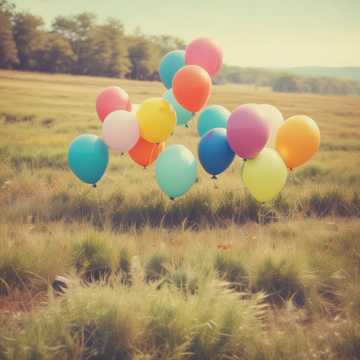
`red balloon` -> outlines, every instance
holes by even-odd
[[[100,120],[103,122],[107,115],[114,111],[118,110],[122,110],[131,111],[131,103],[128,94],[124,90],[119,87],[114,86],[112,87],[108,87],[103,90],[97,97],[96,102],[96,110]]]
[[[173,93],[178,103],[187,110],[195,113],[205,106],[209,98],[211,90],[211,80],[209,75],[206,70],[196,65],[188,65],[178,70],[173,79],[172,87]]]
[[[138,164],[144,167],[146,167],[156,160],[161,151],[165,148],[165,143],[163,142],[159,144],[151,143],[140,137],[137,143],[129,152],[130,157]]]

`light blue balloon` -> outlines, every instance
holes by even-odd
[[[185,66],[185,50],[175,50],[168,53],[161,59],[159,69],[160,78],[163,83],[167,89],[172,88],[172,82],[173,78],[178,70],[184,66]]]
[[[218,105],[212,105],[207,107],[201,112],[199,116],[197,129],[200,137],[201,137],[210,130],[216,128],[227,128],[227,121],[231,114],[229,110],[222,106]]]
[[[70,168],[79,179],[86,183],[95,185],[102,177],[108,165],[109,159],[109,155],[108,148],[104,141],[95,135],[87,134],[83,134],[74,139],[69,148],[68,153],[68,163]]]
[[[171,106],[172,106],[176,113],[177,123],[177,125],[186,125],[188,121],[190,121],[193,116],[193,113],[188,111],[181,106],[176,100],[173,94],[173,93],[172,89],[168,89],[163,96],[165,100],[167,100]]]
[[[172,200],[184,194],[189,190],[196,180],[197,176],[197,165],[195,157],[189,149],[182,145],[171,145],[161,152],[156,162],[156,177],[158,184],[163,192],[167,194]]]

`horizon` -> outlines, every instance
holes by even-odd
[[[199,0],[195,9],[190,0],[184,0],[180,3],[169,2],[162,4],[160,0],[153,0],[151,3],[143,0],[134,0],[123,7],[124,1],[109,0],[99,8],[99,4],[94,0],[79,0],[73,1],[65,0],[61,3],[54,3],[48,0],[13,0],[18,10],[28,11],[43,18],[47,27],[58,15],[69,16],[86,11],[95,13],[100,21],[110,17],[116,18],[123,23],[126,33],[131,33],[138,27],[145,35],[170,35],[179,37],[187,43],[198,37],[209,37],[218,43],[224,52],[224,63],[235,66],[276,69],[298,67],[360,67],[360,48],[353,45],[360,42],[360,2],[353,0],[339,2],[335,0],[320,0],[313,4],[311,0],[305,0],[299,3],[293,0],[288,1],[285,7],[280,0],[263,1],[259,0],[227,0],[226,7],[219,0],[215,0],[210,4],[204,0]],[[158,11],[158,16],[149,15],[154,8]],[[193,25],[182,26],[184,19]],[[114,9],[119,9],[119,15],[114,15]],[[141,7],[142,12],[137,11]]]

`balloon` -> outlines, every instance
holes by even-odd
[[[278,153],[273,148],[264,148],[255,159],[247,160],[244,164],[242,170],[242,178],[245,185],[255,199],[260,202],[266,202],[271,200],[278,195],[286,183],[288,172],[285,164]]]
[[[216,128],[208,131],[201,139],[198,146],[198,153],[200,162],[204,169],[215,178],[219,174],[229,167],[233,160],[235,156],[235,154],[229,146],[227,139],[226,129],[222,128]]]
[[[211,91],[211,80],[207,72],[199,66],[193,65],[189,65],[180,69],[175,75],[173,79],[173,85],[172,90],[177,102],[187,110],[192,112],[196,112],[206,105]]]
[[[100,120],[103,122],[107,115],[116,110],[122,110],[131,111],[131,103],[128,95],[124,90],[119,87],[112,86],[114,87],[108,87],[103,90],[97,97],[96,102],[96,110]]]
[[[140,106],[137,113],[140,129],[141,137],[152,143],[160,143],[167,139],[173,131],[176,125],[176,113],[166,100],[159,98],[151,98],[144,101]]]
[[[320,132],[318,127],[314,120],[307,116],[303,115],[296,115],[286,120],[283,125],[279,128],[276,139],[276,148],[290,170],[304,163],[312,157],[317,151],[320,145]]]
[[[164,99],[168,101],[171,106],[172,106],[176,113],[176,121],[177,125],[184,125],[189,121],[190,121],[193,116],[193,113],[188,111],[181,106],[176,100],[173,94],[172,89],[168,89],[170,90],[167,90],[164,96]]]
[[[69,166],[73,173],[81,180],[86,183],[95,185],[102,177],[107,167],[109,159],[108,148],[102,139],[95,135],[87,134],[79,136],[73,140],[68,151],[68,160]]]
[[[137,112],[140,106],[140,104],[132,104],[132,107],[131,112],[136,115]]]
[[[160,78],[163,83],[168,90],[172,87],[172,82],[173,78],[177,71],[185,65],[185,50],[175,50],[168,53],[161,59],[159,69]]]
[[[227,126],[227,132],[229,144],[233,151],[239,156],[245,159],[254,158],[264,147],[267,142],[270,132],[268,127],[257,107],[252,105],[241,105],[235,109],[229,118]]]
[[[196,161],[191,151],[182,145],[171,145],[162,152],[156,162],[156,177],[158,184],[162,190],[164,192],[172,199],[180,196],[187,192],[196,180],[197,176],[197,168]]]
[[[103,123],[102,133],[104,140],[109,147],[111,149],[117,152],[126,152],[134,146],[137,142],[139,138],[139,126],[136,118],[134,114],[130,112],[122,110],[118,110],[109,114],[105,119]]]
[[[281,127],[284,122],[284,120],[283,116],[279,110],[274,106],[267,104],[260,104],[262,105],[258,105],[259,109],[261,112],[266,123],[267,123],[270,130],[270,135],[268,140],[266,144],[266,147],[270,147],[275,148],[276,142],[276,137],[278,129]]]
[[[160,153],[165,147],[165,143],[155,144],[149,142],[140,137],[136,144],[129,152],[130,157],[138,164],[144,167],[148,166],[153,162],[154,162]]]
[[[186,48],[185,53],[185,61],[187,65],[198,65],[205,69],[209,74],[212,77],[217,74],[220,69],[222,65],[223,59],[222,51],[212,40],[204,38],[198,38],[190,43]]]
[[[214,128],[226,128],[228,119],[231,113],[225,107],[218,105],[212,105],[207,107],[201,112],[199,116],[197,128],[199,136],[202,137],[205,133]]]

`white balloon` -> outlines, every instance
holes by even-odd
[[[275,148],[276,142],[276,137],[278,130],[284,122],[284,119],[282,114],[281,113],[275,106],[267,104],[260,104],[259,106],[258,104],[258,109],[261,113],[264,119],[268,125],[270,130],[270,135],[267,144],[264,146],[268,147]]]
[[[140,134],[138,122],[136,117],[133,113],[123,110],[118,110],[111,113],[106,117],[104,121],[102,130],[103,138],[109,148],[115,151],[120,153],[129,151],[137,142],[139,139]]]

